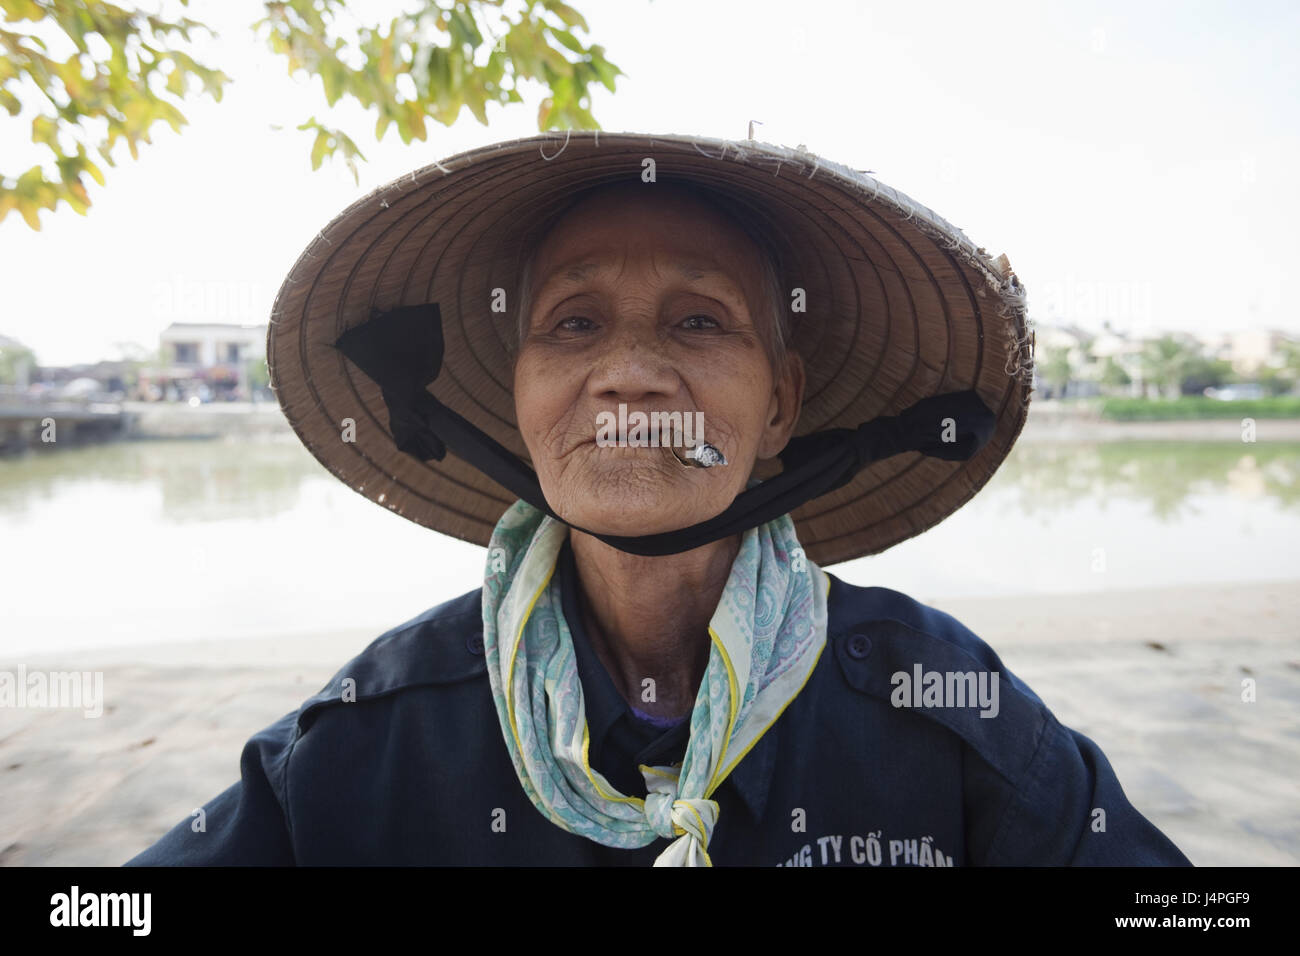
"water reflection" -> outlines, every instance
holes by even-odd
[[[1024,442],[1016,446],[989,485],[1013,493],[1014,506],[1026,516],[1077,508],[1085,499],[1101,506],[1118,498],[1147,504],[1152,518],[1168,523],[1196,516],[1192,497],[1217,494],[1246,499],[1267,499],[1275,507],[1292,512],[1300,507],[1300,443],[1262,443],[1127,442],[1101,443]],[[206,439],[113,443],[0,459],[0,516],[23,515],[36,501],[51,502],[77,483],[151,485],[161,493],[161,519],[179,523],[267,517],[296,507],[304,480],[330,476],[296,440],[275,439],[237,440]],[[967,507],[978,506],[979,495]]]
[[[1016,505],[1026,516],[1078,507],[1082,499],[1104,506],[1109,501],[1124,499],[1148,504],[1150,516],[1164,524],[1196,516],[1193,498],[1212,493],[1251,499],[1267,498],[1277,508],[1293,511],[1300,505],[1300,444],[1289,443],[1129,442],[1106,443],[1025,443],[1017,445],[992,480],[1004,489],[1014,489]]]
[[[297,440],[274,439],[254,440],[201,439],[118,442],[98,446],[51,450],[0,461],[0,515],[22,515],[37,502],[51,502],[71,486],[84,484],[141,486],[142,482],[160,491],[162,519],[180,523],[264,517],[292,509],[298,502],[302,480],[328,474]]]
[[[377,634],[482,583],[483,549],[432,532],[375,505],[334,479],[292,436],[281,439],[154,441],[59,449],[0,462],[0,655],[96,645],[288,634],[361,627]],[[847,582],[892,587],[932,604],[948,597],[1080,592],[1300,577],[1300,443],[1071,443],[1021,442],[984,489],[945,522],[883,553],[830,567]]]

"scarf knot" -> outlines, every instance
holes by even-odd
[[[645,798],[645,815],[648,823],[658,836],[670,839],[688,836],[699,842],[701,848],[706,848],[718,815],[719,807],[716,801],[708,799],[684,799],[677,797],[674,792],[656,792],[652,790]]]

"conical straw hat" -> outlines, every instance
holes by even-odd
[[[437,301],[447,350],[430,393],[527,462],[529,456],[516,426],[510,359],[516,311],[492,311],[494,289],[517,303],[519,275],[529,244],[577,190],[642,177],[651,158],[657,181],[688,182],[711,189],[752,216],[779,251],[786,284],[803,289],[806,311],[792,315],[791,347],[801,353],[806,369],[805,399],[795,435],[857,424],[902,410],[930,395],[973,388],[997,419],[991,439],[969,460],[949,461],[909,451],[869,464],[846,485],[800,506],[792,513],[805,554],[823,566],[882,551],[931,527],[960,507],[985,484],[1009,452],[1026,419],[1032,386],[1033,340],[1027,324],[1025,292],[1004,255],[994,259],[936,213],[867,175],[789,147],[678,136],[578,131],[551,133],[480,148],[422,167],[354,202],[329,222],[299,257],[277,294],[267,335],[272,388],[289,422],[314,456],[349,487],[418,524],[483,546],[514,495],[453,454],[425,462],[395,447],[382,390],[333,345],[342,334],[380,311]],[[754,469],[765,478],[781,467],[775,459]]]

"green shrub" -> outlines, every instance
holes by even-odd
[[[1268,398],[1224,401],[1202,396],[1184,396],[1176,399],[1106,398],[1101,400],[1099,410],[1102,418],[1115,421],[1144,421],[1257,418],[1300,418],[1300,395],[1284,395]]]

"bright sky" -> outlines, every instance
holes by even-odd
[[[616,95],[598,88],[593,110],[605,129],[743,138],[752,119],[759,139],[808,149],[853,168],[867,169],[954,223],[992,253],[1005,252],[1028,288],[1032,317],[1099,328],[1103,319],[1136,332],[1276,327],[1300,332],[1300,313],[1283,289],[1300,257],[1300,5],[1285,2],[1095,3],[701,2],[697,0],[572,0],[625,76]],[[0,331],[30,345],[43,365],[117,358],[114,342],[131,341],[152,347],[170,321],[265,322],[280,282],[311,237],[350,202],[413,169],[476,146],[534,133],[540,87],[511,109],[489,107],[490,128],[479,125],[466,110],[452,130],[430,123],[431,140],[404,145],[394,129],[375,145],[373,119],[348,100],[329,110],[317,79],[294,79],[247,26],[261,15],[261,0],[192,0],[187,14],[220,30],[222,38],[198,58],[234,77],[221,104],[204,97],[182,107],[191,124],[179,135],[161,123],[136,162],[120,143],[105,188],[89,184],[94,205],[84,219],[63,205],[34,233],[13,213],[0,226]],[[367,157],[358,186],[341,162],[310,170],[311,133],[292,129],[310,115],[349,131]],[[0,170],[14,177],[42,155],[29,141],[29,111],[14,119],[0,113]],[[419,4],[370,0],[357,8],[379,18]]]

